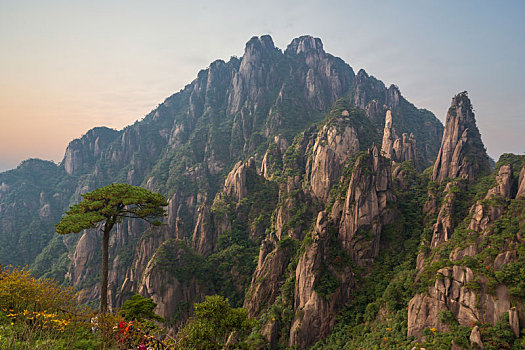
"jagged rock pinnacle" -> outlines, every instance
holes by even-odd
[[[445,128],[441,145],[433,170],[432,180],[436,181],[441,184],[447,178],[464,178],[471,181],[490,170],[487,153],[481,140],[481,136],[477,127],[472,106],[469,98],[467,92],[462,92],[455,96],[449,109],[447,115]]]

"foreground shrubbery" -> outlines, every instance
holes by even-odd
[[[185,326],[177,335],[177,348],[184,349],[251,349],[257,349],[258,345],[262,345],[261,338],[253,334],[252,331],[256,325],[256,320],[248,317],[245,309],[241,308],[232,308],[229,304],[228,300],[218,295],[207,296],[204,302],[194,304],[194,316],[189,319]]]
[[[168,330],[158,325],[165,320],[154,313],[156,304],[150,299],[137,295],[126,301],[119,313],[94,314],[93,310],[79,304],[72,288],[63,287],[50,280],[33,278],[29,270],[10,267],[6,269],[0,269],[0,349],[55,350],[122,349],[138,348],[141,343],[157,349],[221,349],[226,346],[239,349],[251,349],[261,342],[260,337],[254,337],[251,333],[256,323],[254,319],[248,317],[244,309],[231,307],[227,299],[219,296],[210,296],[202,303],[195,304],[195,313],[175,339],[168,336]],[[126,330],[121,325],[127,326],[133,320],[133,327]],[[121,313],[125,315],[125,320],[121,318]],[[94,316],[97,320],[92,323]],[[92,327],[97,328],[93,333]]]
[[[0,271],[0,349],[103,349],[102,339],[92,334],[88,321],[90,317],[90,310],[80,306],[76,301],[75,294],[71,288],[64,288],[49,280],[36,279],[32,277],[27,269],[8,268]]]
[[[91,319],[95,316],[92,310],[79,304],[72,288],[63,287],[50,280],[33,278],[28,269],[10,268],[0,270],[0,349],[55,350],[72,350],[138,348],[147,332],[149,344],[162,348],[175,344],[167,335],[167,330],[157,325],[154,321],[163,321],[153,310],[157,305],[151,300],[140,296],[135,296],[130,300],[125,302],[122,311],[128,316],[126,321],[136,318],[133,329],[124,333],[118,326],[121,317],[117,314],[108,313],[96,316],[96,324],[91,323]],[[91,330],[96,325],[96,332]]]

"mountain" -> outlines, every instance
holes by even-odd
[[[358,340],[365,344],[362,329],[372,334],[389,319],[395,319],[400,344],[408,346],[410,339],[426,342],[425,329],[434,328],[449,335],[453,327],[440,324],[440,312],[449,310],[463,328],[463,313],[456,310],[458,292],[449,290],[445,297],[435,295],[434,276],[451,276],[464,286],[471,281],[453,271],[481,256],[493,257],[483,249],[462,247],[469,232],[480,241],[485,234],[492,243],[494,226],[520,213],[522,178],[517,175],[523,165],[523,156],[505,155],[491,171],[467,93],[455,95],[445,128],[432,113],[409,104],[396,85],[388,87],[362,69],[356,74],[346,62],[325,52],[321,40],[306,35],[293,40],[284,51],[275,47],[269,35],[250,39],[241,58],[214,61],[185,88],[171,96],[141,120],[119,131],[97,127],[69,144],[60,165],[38,160],[26,160],[16,169],[0,174],[0,264],[30,265],[35,275],[54,278],[78,288],[81,301],[91,302],[99,297],[100,234],[93,229],[77,235],[57,236],[53,226],[68,207],[81,199],[80,194],[114,182],[125,182],[158,192],[170,199],[164,225],[156,229],[134,220],[119,223],[110,238],[109,304],[118,307],[135,292],[151,298],[158,304],[157,312],[175,329],[190,315],[192,304],[211,294],[225,295],[234,306],[244,306],[260,322],[257,330],[270,348],[288,346],[306,348],[314,345],[328,348]],[[503,262],[521,264],[518,239],[507,234],[509,242],[489,251],[504,255]],[[486,323],[494,326],[514,304],[522,318],[521,297],[509,293],[509,303],[501,306]],[[521,288],[521,279],[506,270],[493,287]],[[489,298],[481,276],[479,294],[481,298]],[[478,308],[477,315],[487,314],[494,303]],[[460,246],[472,253],[465,264],[466,253],[458,253]],[[440,260],[446,252],[460,258]]]

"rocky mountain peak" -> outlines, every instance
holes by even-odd
[[[255,36],[250,39],[246,44],[243,59],[249,59],[254,56],[257,56],[264,52],[272,51],[272,50],[276,49],[272,38],[268,35],[264,35],[260,37]]]
[[[287,47],[285,54],[295,54],[297,55],[302,53],[305,54],[312,53],[312,52],[324,55],[325,53],[321,39],[317,38],[307,35],[293,39],[292,41]]]
[[[363,69],[360,69],[357,74],[357,78],[361,79],[365,79],[369,78],[369,76],[367,72]]]
[[[84,171],[91,170],[94,161],[109,144],[116,138],[119,133],[118,131],[105,127],[95,127],[80,138],[70,142],[66,150],[62,163],[65,169],[68,174],[78,175]]]
[[[434,166],[432,179],[441,184],[447,178],[464,178],[471,181],[490,170],[488,159],[485,148],[481,140],[481,136],[477,127],[471,102],[466,91],[457,94],[453,99],[451,106],[448,111],[446,119],[446,123],[440,150]]]
[[[397,108],[398,105],[401,97],[401,93],[399,89],[396,85],[393,84],[387,89],[386,94],[386,105],[393,109]]]

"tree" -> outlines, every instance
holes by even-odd
[[[164,323],[165,319],[158,315],[153,311],[157,305],[152,299],[144,297],[138,294],[134,294],[132,298],[125,301],[122,305],[120,312],[125,314],[127,319],[131,319],[135,318],[139,321],[142,321],[143,319],[159,321]]]
[[[218,295],[206,296],[204,303],[194,303],[194,316],[189,319],[185,326],[177,335],[178,343],[182,348],[197,349],[211,349],[239,348],[249,349],[253,347],[247,340],[249,334],[256,325],[256,320],[248,317],[245,309],[241,308],[232,308],[229,304],[228,300]]]
[[[107,309],[108,263],[108,256],[109,234],[115,224],[120,222],[125,218],[137,218],[145,220],[158,227],[162,222],[153,219],[166,215],[163,207],[167,205],[166,199],[162,195],[151,192],[143,188],[132,186],[128,184],[112,184],[82,195],[83,201],[70,207],[59,223],[55,225],[57,233],[62,234],[77,233],[82,230],[99,227],[103,233],[102,250],[101,306],[101,312],[105,313]]]

